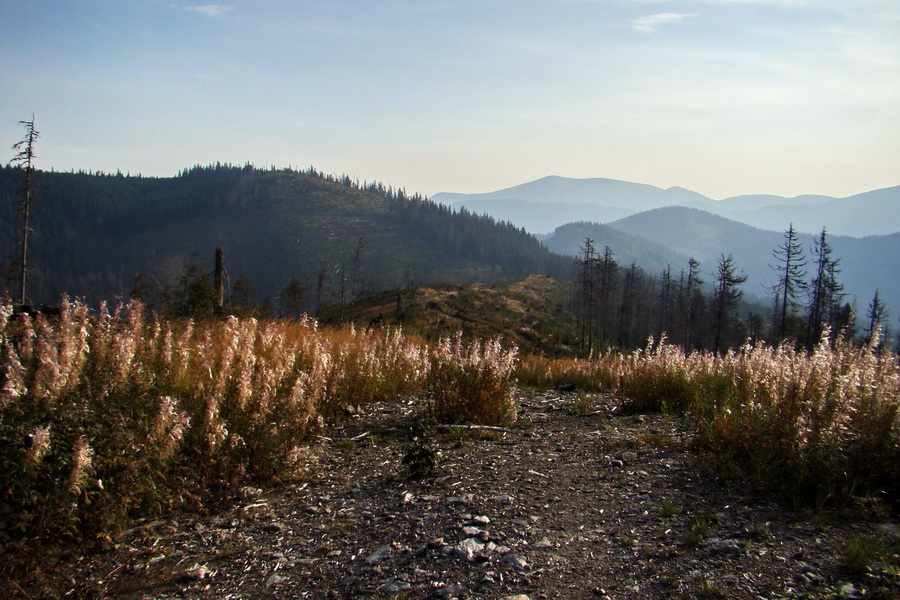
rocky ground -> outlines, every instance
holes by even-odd
[[[509,430],[444,429],[427,433],[417,426],[412,403],[375,407],[328,431],[316,474],[302,484],[275,490],[245,489],[233,508],[212,516],[177,516],[130,529],[110,553],[81,560],[65,597],[238,599],[243,598],[549,599],[702,598],[900,598],[900,577],[896,566],[900,528],[886,516],[872,517],[871,511],[792,513],[765,494],[724,488],[699,468],[679,421],[661,416],[619,416],[609,398],[558,392],[520,392],[521,422]]]

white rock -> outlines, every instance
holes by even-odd
[[[480,553],[484,550],[484,545],[478,538],[467,538],[456,546],[457,553],[463,556],[467,559],[471,561]]]

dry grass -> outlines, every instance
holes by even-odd
[[[162,320],[135,303],[93,314],[82,304],[65,302],[58,318],[14,313],[10,304],[0,304],[0,536],[7,550],[67,540],[107,538],[137,517],[153,515],[184,505],[199,508],[249,483],[261,485],[296,479],[315,467],[316,441],[325,420],[342,415],[348,407],[400,397],[417,396],[445,422],[506,423],[516,415],[511,393],[515,351],[506,351],[496,342],[462,342],[458,337],[429,346],[398,331],[321,330],[314,321],[260,321],[250,318],[197,323],[189,320]]]
[[[623,412],[668,412],[691,415],[696,425],[695,445],[707,454],[707,462],[723,471],[738,471],[760,483],[777,488],[802,504],[817,504],[861,495],[896,499],[900,490],[900,423],[897,410],[900,403],[900,365],[896,354],[877,350],[877,341],[864,348],[840,338],[831,343],[827,331],[818,347],[811,353],[796,350],[789,346],[746,345],[721,356],[697,352],[686,354],[679,348],[660,342],[628,355],[609,353],[590,361],[528,358],[520,366],[520,379],[536,385],[551,386],[572,382],[584,389],[610,389],[619,400]]]
[[[8,552],[69,540],[107,539],[137,517],[155,515],[183,505],[198,509],[246,484],[262,485],[297,479],[314,468],[318,437],[325,420],[339,418],[348,408],[403,397],[418,397],[424,410],[441,422],[507,425],[517,417],[513,393],[515,382],[544,387],[575,383],[582,391],[611,390],[626,412],[667,411],[691,416],[696,426],[694,443],[712,463],[779,489],[804,504],[861,496],[900,498],[900,367],[897,356],[839,339],[832,344],[826,336],[813,353],[799,352],[790,347],[746,346],[719,357],[708,353],[685,353],[663,341],[631,354],[607,353],[590,360],[522,358],[496,340],[464,342],[460,335],[429,345],[398,330],[321,330],[314,321],[260,321],[248,318],[199,323],[158,318],[136,303],[92,314],[84,304],[66,302],[57,318],[13,313],[10,303],[0,304],[0,539]]]

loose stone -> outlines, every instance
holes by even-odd
[[[528,568],[528,564],[525,559],[515,554],[511,553],[507,553],[502,557],[500,561],[502,565],[508,566],[517,570],[524,570]]]
[[[370,554],[365,558],[365,562],[370,565],[376,564],[386,559],[390,555],[391,551],[391,547],[386,545],[387,546],[383,546]]]
[[[468,595],[468,590],[463,586],[456,584],[451,584],[438,589],[436,595],[443,600],[450,600],[454,598],[461,599]]]
[[[384,583],[379,589],[380,594],[393,595],[412,589],[412,585],[404,581],[393,578],[391,578]]]

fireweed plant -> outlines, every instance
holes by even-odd
[[[826,331],[813,352],[798,351],[791,345],[748,344],[721,355],[705,352],[684,353],[682,348],[651,340],[645,348],[630,354],[608,352],[590,360],[527,358],[521,362],[518,373],[520,381],[546,387],[572,382],[587,389],[607,391],[618,399],[622,413],[665,412],[690,416],[695,424],[695,444],[714,473],[731,473],[779,491],[799,505],[814,505],[864,496],[885,498],[896,506],[900,495],[900,366],[897,355],[878,349],[878,339],[858,348],[851,341]]]
[[[109,537],[136,518],[159,514],[180,506],[198,509],[244,485],[291,481],[313,470],[322,424],[356,406],[405,397],[421,398],[423,408],[445,421],[504,425],[516,417],[513,399],[515,352],[494,341],[463,342],[458,336],[430,346],[397,330],[321,330],[314,320],[262,321],[250,318],[201,322],[161,319],[134,302],[93,314],[80,302],[63,301],[59,316],[14,314],[11,303],[0,304],[0,539],[5,547]]]
[[[439,422],[508,425],[516,418],[514,388],[517,383],[544,388],[572,382],[582,391],[608,391],[617,399],[623,412],[658,411],[684,415],[695,424],[694,444],[717,473],[726,470],[778,489],[803,504],[865,496],[900,497],[900,366],[896,355],[877,350],[877,339],[864,348],[826,334],[814,352],[799,351],[790,346],[746,345],[722,355],[685,351],[662,340],[630,354],[609,351],[587,360],[523,357],[495,340],[464,340],[460,335],[429,344],[398,330],[321,329],[314,320],[272,321],[233,318],[206,322],[163,319],[134,302],[92,313],[82,303],[65,301],[58,316],[15,314],[9,301],[0,304],[0,541],[6,551],[65,541],[108,538],[139,517],[157,515],[181,506],[198,509],[248,484],[262,485],[295,480],[315,468],[323,423],[367,403],[416,398],[425,413]]]

